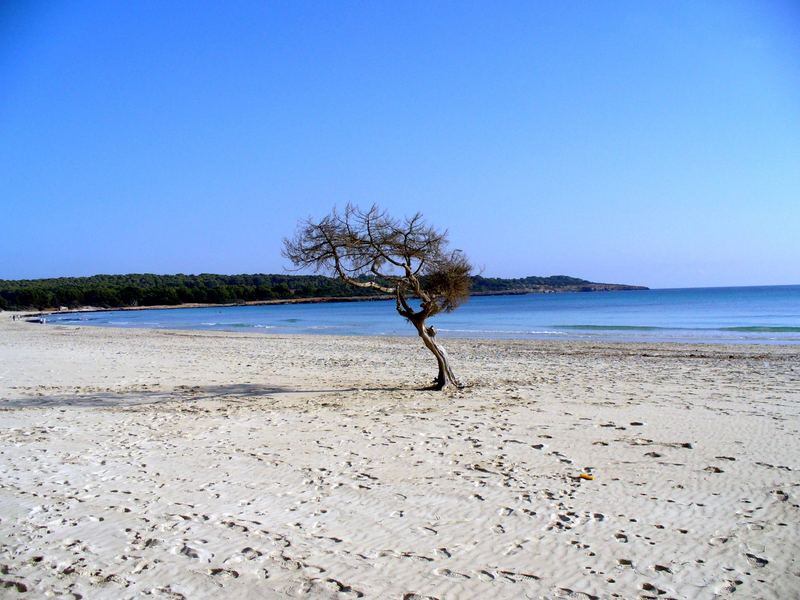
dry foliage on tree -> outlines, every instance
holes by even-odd
[[[301,222],[294,237],[284,240],[283,254],[298,268],[309,268],[334,275],[354,286],[374,289],[394,296],[398,313],[413,324],[426,347],[435,355],[438,366],[438,374],[434,385],[435,389],[461,385],[452,372],[445,349],[437,342],[435,329],[426,325],[426,320],[439,313],[452,311],[468,298],[471,282],[471,264],[460,250],[447,250],[447,234],[427,225],[419,213],[401,220],[391,217],[375,205],[365,211],[349,204],[342,213],[335,210],[321,220],[309,219]],[[410,297],[419,298],[420,306],[417,311],[407,302]]]

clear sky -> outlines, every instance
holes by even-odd
[[[298,218],[326,214],[333,205],[378,203],[399,215],[422,211],[432,223],[449,229],[453,245],[464,250],[487,276],[571,274],[593,280],[665,287],[800,283],[800,2],[790,1],[584,2],[160,2],[11,1],[0,4],[0,279],[136,272],[195,273],[284,272],[280,239],[293,233]]]

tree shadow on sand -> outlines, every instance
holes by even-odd
[[[171,390],[154,390],[102,391],[86,393],[31,396],[6,399],[0,399],[0,410],[7,409],[67,407],[92,407],[105,408],[134,406],[187,401],[248,399],[273,397],[277,394],[317,394],[351,392],[378,392],[415,391],[425,388],[381,387],[359,388],[355,387],[326,389],[295,389],[257,384],[230,384],[207,386],[179,386]]]

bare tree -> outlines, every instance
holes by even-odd
[[[461,251],[447,249],[447,234],[427,225],[419,212],[410,218],[396,219],[374,205],[365,211],[348,204],[343,213],[334,210],[321,220],[309,219],[301,222],[294,237],[284,240],[283,255],[299,268],[311,268],[318,272],[327,272],[354,286],[373,289],[394,296],[398,313],[413,324],[426,347],[434,354],[438,365],[438,374],[432,389],[442,389],[450,385],[461,387],[450,366],[447,353],[437,341],[435,328],[426,325],[426,320],[439,313],[452,311],[469,297],[471,265]],[[412,297],[419,298],[420,306],[416,311],[407,300]]]

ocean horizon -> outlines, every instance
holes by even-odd
[[[435,316],[430,322],[443,338],[545,339],[645,342],[800,344],[800,285],[653,289],[648,290],[483,296],[475,296],[454,312]],[[416,336],[414,329],[396,314],[392,300],[377,300],[366,302],[333,302],[306,304],[246,305],[159,309],[121,310],[54,314],[47,318],[50,324],[169,329],[248,331],[276,334],[313,334],[391,336]]]

